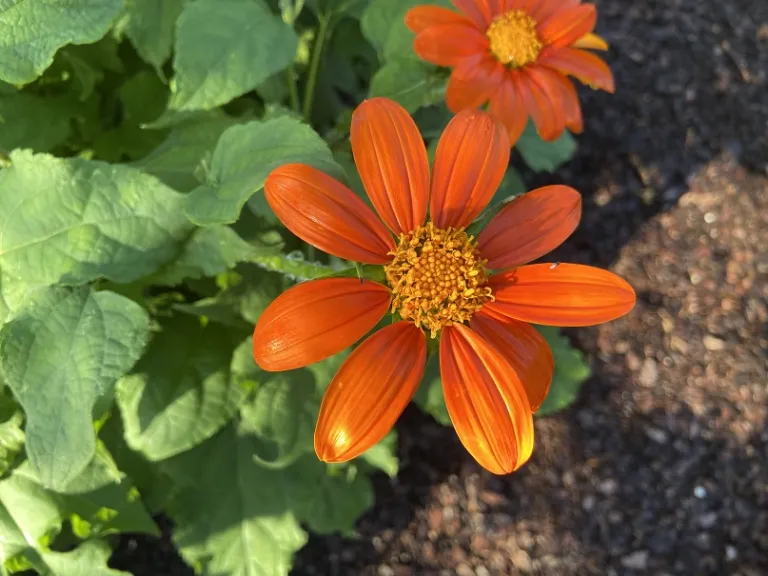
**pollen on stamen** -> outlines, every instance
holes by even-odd
[[[472,316],[485,302],[493,300],[492,290],[487,286],[488,276],[485,267],[486,261],[481,258],[474,239],[462,229],[439,229],[429,222],[408,234],[401,234],[397,248],[391,254],[394,260],[385,267],[386,277],[393,293],[392,311],[405,320],[411,321],[435,338],[442,327],[468,322]]]
[[[522,67],[536,61],[544,45],[536,32],[536,22],[524,10],[513,10],[502,14],[495,18],[488,28],[486,35],[489,39],[490,51],[497,60],[514,68]]]

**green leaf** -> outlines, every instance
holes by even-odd
[[[423,411],[429,414],[439,423],[446,426],[451,426],[451,420],[446,407],[440,375],[438,354],[434,354],[429,358],[421,384],[414,397],[413,400]]]
[[[245,390],[232,378],[230,365],[235,347],[245,338],[242,333],[214,323],[202,326],[198,319],[188,316],[178,316],[162,323],[162,331],[154,337],[144,357],[140,360],[132,374],[120,380],[117,387],[117,401],[125,428],[125,439],[130,448],[141,453],[147,458],[154,461],[165,459],[196,446],[213,435],[229,421],[245,398]]]
[[[84,283],[103,277],[126,284],[151,273],[175,255],[178,243],[187,235],[191,225],[185,218],[181,209],[183,197],[155,179],[132,168],[78,159],[60,160],[47,155],[34,155],[26,151],[18,151],[11,154],[12,167],[0,171],[0,268],[4,273],[31,284],[44,285],[60,282],[75,284]]]
[[[108,392],[118,378],[127,372],[140,356],[148,338],[149,320],[144,310],[132,301],[109,292],[93,292],[87,288],[71,289],[53,287],[33,292],[11,321],[0,329],[0,373],[27,415],[26,434],[26,452],[45,486],[61,488],[82,472],[95,453],[96,443],[91,417],[91,410],[98,398]]]
[[[59,494],[42,487],[37,475],[29,464],[25,462],[0,482],[0,532],[3,536],[3,544],[0,548],[0,566],[12,559],[24,559],[19,564],[30,564],[43,574],[74,574],[88,576],[95,574],[124,574],[105,571],[109,551],[94,556],[92,541],[67,554],[50,551],[46,545],[60,530],[64,519],[70,519],[75,530],[87,525],[91,535],[102,535],[121,531],[157,534],[157,528],[136,496],[130,482],[124,478],[111,482],[92,492],[69,494]]]
[[[70,122],[72,115],[70,107],[62,100],[57,98],[43,98],[29,94],[21,92],[7,95],[0,95],[0,148],[7,150],[12,150],[16,148],[29,148],[39,152],[46,152],[65,141],[70,133]]]
[[[258,248],[239,237],[233,229],[227,226],[218,225],[196,229],[186,244],[179,258],[172,262],[153,279],[155,283],[171,285],[180,284],[184,279],[214,276],[233,268],[236,264],[247,260],[259,252]]]
[[[145,157],[133,164],[144,171],[155,176],[167,185],[181,192],[188,192],[199,186],[202,179],[196,176],[198,169],[205,160],[209,160],[213,150],[222,133],[228,128],[236,124],[237,120],[218,112],[211,112],[196,121],[188,121],[174,127],[163,143]]]
[[[315,383],[312,373],[304,369],[274,374],[268,373],[258,369],[252,359],[252,348],[247,348],[246,363],[250,370],[247,378],[255,387],[253,398],[242,408],[242,428],[255,435],[261,440],[261,448],[254,452],[254,457],[260,464],[275,469],[284,468],[294,462],[305,453],[313,451],[313,435],[318,405]]]
[[[424,4],[424,0],[373,0],[363,15],[361,22],[363,32],[379,53],[384,55],[385,60],[399,56],[403,56],[416,58],[413,48],[414,35],[405,25],[404,20],[406,12],[414,6]],[[456,10],[454,6],[447,0],[435,0],[428,3]]]
[[[528,166],[536,172],[553,172],[563,164],[571,159],[576,151],[576,143],[570,133],[566,129],[556,141],[548,142],[541,139],[532,121],[529,121],[524,131],[515,146]]]
[[[374,494],[370,479],[364,474],[356,473],[331,473],[334,469],[322,463],[313,455],[307,455],[293,466],[285,471],[285,479],[291,507],[295,514],[315,532],[322,534],[337,532],[349,532],[353,528],[358,517],[374,505]],[[346,472],[353,472],[348,467]]]
[[[87,44],[95,42],[105,35],[113,21],[122,10],[122,0],[4,0],[0,5],[0,80],[15,84],[29,83],[39,76],[52,63],[55,52],[65,44]]]
[[[20,305],[30,289],[28,285],[10,276],[2,274],[2,270],[0,270],[0,328],[11,317],[14,312]]]
[[[445,97],[445,80],[437,75],[434,67],[412,58],[401,57],[388,60],[372,78],[370,89],[371,96],[387,97],[399,103],[410,113],[415,112],[418,108],[437,103]]]
[[[222,135],[217,144],[206,179],[206,183],[194,190],[187,198],[186,211],[190,219],[198,225],[207,225],[229,223],[236,221],[246,201],[263,186],[264,181],[271,170],[281,165],[294,162],[309,164],[322,171],[341,176],[341,170],[335,163],[327,144],[308,126],[292,118],[285,116],[266,121],[256,121],[229,128]]]
[[[544,402],[537,413],[537,416],[545,416],[566,408],[576,400],[579,390],[584,381],[591,375],[591,367],[585,362],[581,352],[572,347],[570,340],[561,334],[558,328],[542,326],[536,326],[537,330],[543,335],[548,342],[553,352],[555,369],[549,392]]]
[[[396,476],[399,470],[399,462],[396,454],[397,442],[397,432],[393,429],[382,440],[360,456],[363,461],[369,465],[382,471],[392,478]]]
[[[175,91],[168,108],[176,111],[214,108],[254,89],[269,76],[287,67],[294,59],[298,43],[295,32],[278,17],[272,14],[262,3],[251,0],[197,0],[186,5],[177,23],[174,63],[175,77]]]
[[[22,427],[23,418],[23,414],[21,410],[7,393],[7,391],[0,389],[0,478],[10,470],[19,454],[23,448],[25,437]]]
[[[108,568],[107,562],[112,553],[108,543],[94,540],[84,543],[72,551],[63,553],[50,551],[40,554],[39,558],[31,561],[34,567],[44,574],[54,574],[58,576],[130,576],[129,573]]]
[[[126,0],[126,6],[124,20],[121,24],[125,32],[141,58],[153,66],[160,77],[164,78],[162,67],[166,60],[170,57],[173,43],[175,25],[187,0]]]
[[[205,443],[162,464],[181,487],[168,508],[175,525],[173,540],[186,561],[197,567],[201,573],[234,576],[287,576],[291,567],[293,554],[306,543],[307,537],[290,508],[285,475],[280,471],[270,470],[255,463],[251,455],[260,448],[256,437],[230,425]]]

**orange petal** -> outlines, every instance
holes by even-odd
[[[527,395],[517,374],[501,353],[478,334],[466,326],[456,324],[443,330],[440,345],[440,368],[446,404],[452,422],[461,441],[470,454],[485,468],[496,474],[507,474],[517,469],[529,459],[533,448],[534,432],[531,410]]]
[[[511,146],[515,145],[524,130],[528,120],[528,113],[522,100],[517,85],[519,81],[519,72],[511,71],[505,77],[496,93],[490,99],[489,108],[490,112],[502,121],[507,130]]]
[[[566,47],[553,50],[544,50],[539,58],[538,63],[556,70],[564,74],[571,75],[579,79],[582,83],[613,93],[615,89],[614,79],[611,71],[607,64],[599,57],[589,52],[574,48]]]
[[[553,250],[568,238],[576,228],[580,220],[582,203],[580,194],[572,188],[560,185],[553,185],[531,191],[505,205],[478,236],[478,247],[483,258],[488,260],[487,268],[497,270],[519,266],[535,260]]]
[[[554,369],[554,361],[551,349],[541,334],[530,324],[501,316],[483,308],[473,316],[470,327],[496,348],[506,359],[517,374],[526,392],[532,411],[536,412],[546,397],[550,387]]]
[[[446,102],[449,109],[455,113],[468,108],[475,108],[486,102],[493,93],[498,89],[505,77],[505,68],[496,60],[484,55],[478,57],[466,58],[459,63],[450,75],[446,93]]]
[[[597,18],[597,11],[594,5],[588,4],[580,4],[572,7],[560,10],[537,28],[538,33],[544,44],[556,47],[562,47],[570,45],[592,31],[595,26]]]
[[[561,100],[565,116],[566,123],[566,127],[574,133],[579,134],[583,132],[583,118],[578,95],[576,90],[570,79],[557,72],[553,71],[552,78],[559,84],[561,91]]]
[[[580,4],[580,0],[519,0],[522,10],[527,7],[527,11],[536,22],[540,25],[545,23],[560,11]]]
[[[488,309],[514,319],[542,325],[570,327],[575,326],[592,326],[616,319],[630,312],[634,306],[636,298],[634,290],[626,281],[611,272],[589,266],[574,264],[534,264],[497,274],[488,279],[496,301],[484,304]]]
[[[533,119],[536,128],[542,140],[551,141],[556,140],[562,133],[565,127],[565,112],[560,100],[560,90],[550,82],[550,78],[537,66],[530,66],[520,70],[521,81],[519,85],[522,98],[526,108]]]
[[[485,207],[501,183],[509,161],[510,147],[508,135],[501,123],[488,114],[479,110],[473,109],[460,112],[451,120],[441,136],[436,152],[430,204],[430,212],[435,225],[440,228],[462,228],[468,226]]]
[[[458,9],[468,18],[474,23],[477,28],[484,31],[489,25],[493,16],[487,0],[451,0],[454,5]]]
[[[431,5],[419,5],[410,9],[405,16],[405,24],[411,31],[417,34],[431,26],[451,24],[458,25],[464,25],[472,27],[473,25],[466,17],[452,10],[443,7]]]
[[[418,128],[406,111],[398,104],[386,98],[374,98],[363,102],[353,113],[351,128],[351,141],[354,158],[362,181],[369,198],[383,220],[396,234],[407,233],[423,223],[426,216],[429,192],[429,163],[426,149]]]
[[[284,371],[306,366],[331,356],[349,347],[374,327],[387,311],[391,300],[390,291],[383,285],[369,281],[362,282],[357,278],[332,278],[309,281],[295,286],[283,293],[270,304],[260,317],[254,331],[253,340],[254,359],[262,369],[270,371]]]
[[[608,43],[600,36],[593,33],[589,33],[573,43],[570,47],[582,49],[589,49],[603,51],[607,51],[609,47]]]
[[[276,215],[290,231],[303,240],[328,253],[346,259],[371,264],[386,264],[392,259],[388,254],[395,246],[393,238],[381,221],[365,203],[349,189],[331,177],[310,166],[301,164],[287,164],[273,170],[267,178],[264,187],[265,198]]]
[[[357,347],[342,365],[330,384],[323,398],[314,437],[315,450],[320,459],[330,463],[345,462],[360,455],[382,439],[390,430],[416,391],[423,376],[426,360],[426,339],[422,331],[411,322],[401,321],[379,330]]]
[[[487,37],[475,28],[468,25],[458,24],[448,24],[431,26],[418,33],[414,41],[414,50],[419,57],[435,65],[447,67],[454,67],[465,58],[486,54],[489,49],[489,43]]]

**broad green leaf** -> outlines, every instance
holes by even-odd
[[[13,84],[29,83],[39,76],[52,63],[55,51],[68,44],[87,44],[95,42],[104,36],[122,8],[122,0],[3,0],[0,4],[0,79]]]
[[[439,359],[437,353],[429,358],[421,384],[414,397],[413,400],[421,409],[432,416],[439,423],[446,426],[451,426],[451,421],[446,407],[439,370]]]
[[[437,75],[434,67],[413,58],[400,57],[388,60],[372,78],[370,89],[371,96],[387,97],[399,103],[410,113],[415,112],[418,108],[437,103],[445,97],[445,79]]]
[[[524,131],[515,146],[528,166],[536,172],[553,172],[563,164],[572,158],[576,151],[576,142],[566,129],[555,142],[548,142],[541,139],[532,121],[529,121]]]
[[[0,268],[4,274],[31,284],[44,285],[60,282],[71,284],[85,283],[103,277],[126,284],[151,273],[175,255],[178,245],[191,228],[181,209],[183,197],[155,179],[132,168],[78,159],[61,160],[47,155],[34,155],[26,151],[18,151],[11,154],[12,167],[0,171]]]
[[[162,66],[171,54],[173,43],[175,25],[187,0],[125,0],[126,5],[124,17],[121,22],[121,26],[138,53],[143,59],[154,67],[160,77],[164,77]]]
[[[254,436],[230,425],[205,443],[162,464],[181,488],[168,507],[175,526],[173,535],[174,541],[185,560],[205,574],[235,576],[288,576],[294,553],[306,543],[307,537],[291,509],[286,483],[286,476],[280,471],[270,470],[255,463],[252,456],[260,446]]]
[[[283,468],[293,463],[304,454],[313,451],[313,435],[319,402],[316,392],[314,377],[310,371],[303,369],[280,373],[269,373],[261,370],[253,363],[251,348],[245,358],[246,366],[250,366],[248,381],[255,384],[253,397],[242,409],[242,429],[254,434],[262,441],[254,456],[260,464],[274,469]]]
[[[91,540],[82,544],[77,548],[69,552],[58,552],[48,551],[40,554],[38,558],[31,561],[32,565],[42,573],[60,576],[130,576],[129,573],[112,569],[108,567],[107,563],[111,555],[111,549],[106,542]]]
[[[299,519],[307,523],[314,532],[325,534],[336,532],[351,532],[358,517],[374,505],[373,487],[368,477],[349,468],[339,470],[323,464],[312,454],[304,457],[285,471],[286,484],[291,508]]]
[[[327,144],[308,126],[290,117],[279,117],[268,121],[256,121],[229,128],[221,136],[215,149],[205,183],[193,191],[187,198],[186,211],[191,220],[199,225],[230,223],[236,221],[245,203],[252,195],[263,187],[264,181],[271,170],[281,165],[294,162],[309,164],[322,171],[339,176],[341,171],[334,161]]]
[[[188,192],[199,186],[204,176],[198,178],[197,173],[202,162],[208,161],[219,138],[226,129],[236,124],[237,120],[218,112],[212,112],[196,120],[191,120],[174,127],[163,143],[142,159],[132,164],[144,171],[155,176],[167,185],[181,192]]]
[[[16,148],[28,148],[40,152],[45,152],[64,142],[70,134],[71,109],[63,100],[56,98],[45,98],[20,92],[7,95],[0,95],[0,148],[11,151]]]
[[[239,237],[233,229],[227,226],[218,225],[196,229],[185,245],[179,257],[159,273],[154,282],[161,284],[173,285],[180,284],[184,279],[214,276],[234,267],[238,263],[248,260],[259,252],[258,248]],[[265,251],[270,249],[265,247]]]
[[[29,296],[11,321],[0,329],[0,374],[26,413],[26,451],[43,484],[55,488],[63,488],[85,468],[94,455],[97,446],[90,412],[96,401],[112,387],[117,379],[129,370],[141,354],[148,338],[149,320],[144,310],[132,301],[109,292],[93,292],[87,288],[71,289],[53,287],[36,291]]]
[[[122,73],[124,69],[123,64],[118,54],[119,45],[112,36],[106,36],[96,43],[84,45],[69,45],[58,52],[52,65],[47,69],[40,82],[43,83],[53,79],[73,82],[78,88],[74,91],[79,92],[79,101],[84,102],[93,95],[97,84],[104,80],[106,72]]]
[[[175,111],[212,109],[254,89],[269,76],[287,67],[294,59],[298,42],[295,32],[277,16],[272,14],[262,3],[252,0],[197,0],[186,5],[177,23],[174,62],[175,90],[168,108]]]
[[[31,288],[23,282],[10,276],[2,274],[2,270],[0,270],[0,327],[5,323],[20,305]]]
[[[541,326],[535,326],[548,342],[553,352],[555,369],[549,392],[544,402],[537,413],[537,416],[545,416],[566,408],[576,400],[580,388],[583,383],[591,374],[591,367],[585,362],[581,352],[573,348],[568,338],[562,335],[558,328]]]
[[[120,380],[117,387],[117,401],[125,428],[125,438],[128,446],[154,461],[165,459],[196,446],[216,433],[231,419],[244,399],[246,391],[232,377],[230,365],[235,348],[244,339],[244,334],[215,323],[202,326],[198,318],[187,316],[178,316],[162,323],[162,331],[154,337],[147,351],[130,375]]]

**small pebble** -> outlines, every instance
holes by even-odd
[[[738,557],[738,553],[737,548],[731,545],[727,545],[726,548],[726,557],[728,561],[733,561]]]
[[[706,489],[702,486],[696,486],[694,489],[694,496],[699,499],[703,499],[707,497],[707,493]]]
[[[708,335],[703,338],[703,343],[706,349],[710,351],[720,351],[724,349],[726,345],[725,341],[711,335]]]
[[[647,569],[649,557],[649,552],[646,550],[639,550],[621,558],[621,563],[625,568],[642,571]]]

